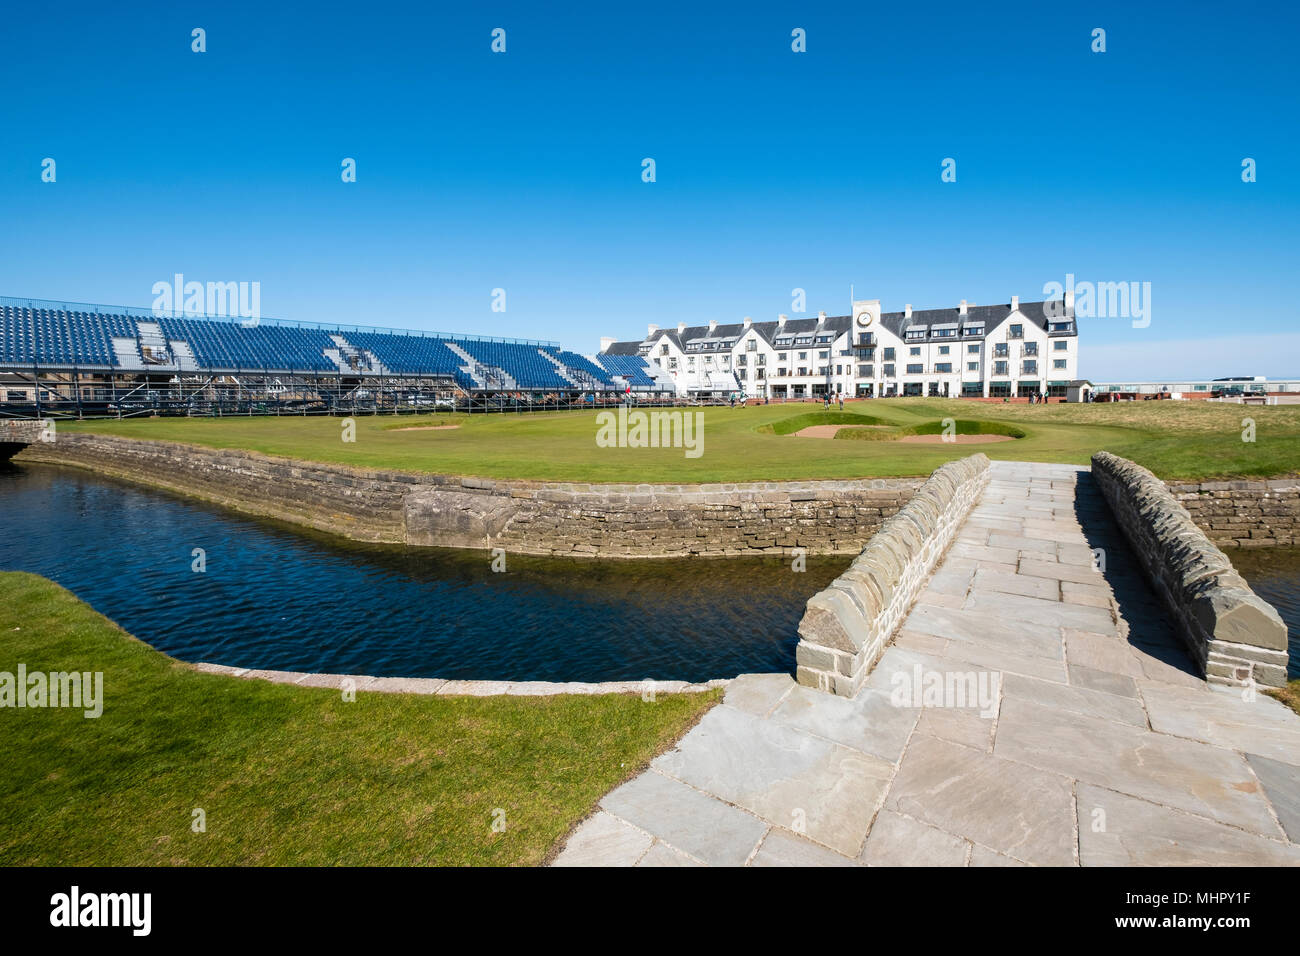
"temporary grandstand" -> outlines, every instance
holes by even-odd
[[[555,342],[269,319],[233,319],[123,307],[0,297],[0,417],[32,416],[294,414],[445,409],[527,409],[629,400],[651,401],[671,395],[675,387],[640,357],[582,355],[561,349]]]

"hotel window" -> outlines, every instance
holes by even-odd
[[[939,355],[948,355],[950,351],[950,347],[945,345],[939,347]]]
[[[670,370],[677,370],[678,360],[674,357],[670,357],[669,360],[668,366]]]
[[[746,343],[746,351],[757,351],[757,340],[750,338]]]
[[[802,366],[798,368],[797,375],[802,376],[806,376],[808,373],[807,367]]]
[[[1027,361],[1029,360],[1023,362],[1023,373],[1028,374],[1037,374],[1037,365],[1036,361]]]
[[[952,373],[952,363],[939,363],[935,365],[935,373]]]
[[[688,368],[693,370],[695,367],[695,358],[692,356],[688,358]]]
[[[829,350],[823,350],[818,352],[818,359],[825,359],[829,358]]]
[[[920,356],[921,352],[920,347],[911,347],[909,350],[909,356]]]
[[[979,362],[967,362],[967,370],[970,371],[975,372],[979,370]]]
[[[744,354],[740,354],[742,355],[737,356],[737,363],[738,367],[742,367],[746,366],[747,362],[747,356]]]
[[[1009,354],[1009,346],[1005,343],[999,343],[995,345],[995,357],[1007,357]]]
[[[924,364],[908,364],[906,367],[907,374],[922,374],[924,370]]]
[[[973,335],[982,336],[984,333],[984,325],[980,324],[981,325],[972,325],[964,327],[962,331],[964,335]]]
[[[858,377],[873,377],[873,366],[869,365],[860,365],[858,368]]]
[[[807,359],[808,354],[806,351],[798,352],[798,360],[803,361]]]
[[[1053,343],[1053,347],[1055,351],[1067,351],[1069,343],[1065,340],[1055,340]]]
[[[1001,376],[1006,376],[1008,373],[1008,363],[1005,361],[997,361],[995,364],[994,375]]]
[[[891,361],[895,360],[895,348],[889,347],[884,349],[883,354],[884,361]]]
[[[967,350],[968,354],[979,354],[981,347],[978,343],[972,343],[968,345]]]
[[[1009,326],[1008,337],[1014,339],[1019,339],[1023,338],[1023,326],[1019,324],[1014,324]]]
[[[891,377],[895,376],[895,365],[891,364],[884,364],[882,371],[883,375],[887,377]]]
[[[1067,368],[1067,361],[1062,359],[1058,359],[1053,361],[1053,367],[1056,369],[1063,369]]]
[[[1027,342],[1024,346],[1025,354],[1036,356],[1038,353],[1038,345],[1034,342]]]
[[[835,375],[839,375],[843,374],[841,365],[837,364],[835,367]]]
[[[669,345],[665,344],[661,346],[661,350],[660,355],[668,355],[669,351]]]
[[[758,364],[760,367],[765,366],[766,355],[760,353],[758,356]]]

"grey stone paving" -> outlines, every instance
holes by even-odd
[[[799,687],[785,674],[745,675],[730,683],[723,701],[648,771],[603,798],[599,811],[576,830],[556,860],[556,865],[951,866],[1086,865],[1300,865],[1300,717],[1270,698],[1207,685],[1183,651],[1163,609],[1148,587],[1086,468],[995,461],[989,486],[858,696],[850,700]]]

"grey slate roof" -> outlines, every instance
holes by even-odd
[[[909,320],[903,312],[882,313],[880,322],[899,338],[905,338],[906,329],[935,326],[951,328],[959,324],[966,325],[983,323],[986,336],[1006,320],[1011,313],[1010,303],[989,306],[969,306],[966,318],[962,319],[958,308],[914,310]],[[720,324],[711,332],[708,326],[688,326],[680,334],[676,327],[660,329],[640,342],[620,342],[612,344],[605,354],[636,355],[645,343],[655,343],[666,337],[684,352],[689,342],[715,342],[722,339],[736,339],[746,331],[742,322],[724,325]],[[795,319],[789,319],[782,328],[777,321],[755,322],[751,328],[770,344],[774,343],[777,336],[794,336],[825,332],[838,336],[851,328],[853,317],[846,315]],[[1020,302],[1019,312],[1028,321],[1045,330],[1050,319],[1045,309],[1047,302]]]

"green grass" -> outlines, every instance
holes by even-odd
[[[980,451],[992,458],[1086,464],[1093,452],[1104,449],[1135,460],[1167,479],[1274,476],[1300,472],[1300,406],[1249,407],[1201,402],[1148,402],[1084,405],[1006,405],[936,399],[894,399],[852,403],[845,412],[821,410],[812,403],[703,409],[703,455],[687,459],[681,449],[597,448],[595,412],[581,411],[526,415],[382,417],[356,418],[356,442],[342,442],[340,418],[145,419],[58,424],[59,429],[186,442],[364,467],[504,478],[610,482],[694,482],[925,475],[946,461]],[[949,416],[967,423],[1000,422],[1023,430],[1019,441],[976,446],[861,440],[837,441],[779,433],[850,416],[866,417],[903,428],[933,427]],[[460,423],[456,430],[410,431],[412,425]],[[1255,442],[1242,441],[1243,422],[1247,417],[1256,423]]]
[[[1265,693],[1277,699],[1287,705],[1298,714],[1300,714],[1300,679],[1291,681],[1281,688],[1265,690]]]
[[[636,696],[451,698],[359,692],[354,703],[343,702],[340,692],[203,674],[146,646],[50,581],[33,575],[3,572],[0,576],[0,671],[101,671],[104,675],[104,711],[97,720],[70,709],[0,709],[0,865],[421,865],[537,864],[602,795],[679,737],[719,695],[661,695],[651,704]],[[206,810],[207,833],[191,832],[192,810]],[[491,829],[496,808],[505,810],[505,832]]]
[[[885,419],[847,411],[823,410],[798,414],[766,424],[758,426],[757,431],[761,434],[790,435],[808,427],[823,425],[844,425],[873,426],[890,424]]]

